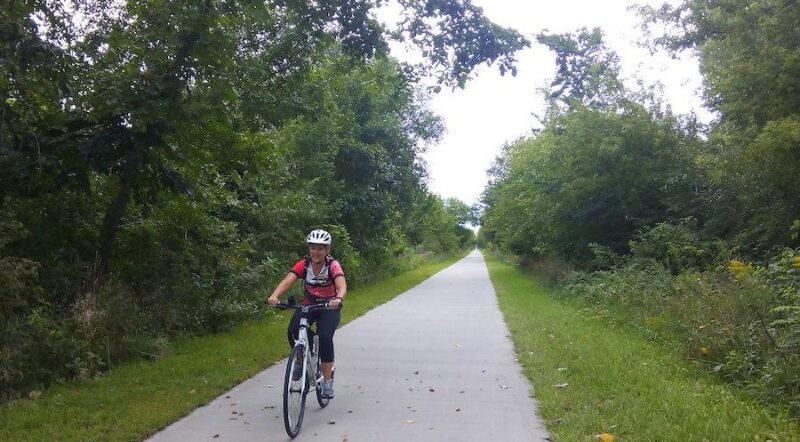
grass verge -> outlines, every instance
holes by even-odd
[[[228,333],[209,336],[182,339],[176,342],[170,355],[155,361],[138,361],[115,368],[99,379],[69,383],[53,387],[36,399],[16,400],[0,407],[0,440],[15,441],[122,441],[143,439],[288,355],[285,332],[290,312],[279,312],[265,319],[244,324]],[[426,264],[414,270],[375,284],[349,291],[342,317],[342,324],[349,322],[372,308],[393,298],[458,260],[460,256],[439,262]]]
[[[487,255],[487,264],[524,373],[532,382],[540,413],[554,441],[591,441],[602,433],[612,434],[618,440],[641,441],[800,441],[800,424],[786,416],[773,414],[730,387],[719,382],[631,328],[616,326],[586,310],[554,300],[529,276]]]

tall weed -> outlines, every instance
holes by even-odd
[[[670,249],[653,247],[631,247],[634,252],[621,267],[589,273],[574,272],[560,282],[561,294],[612,312],[610,316],[645,330],[655,338],[670,343],[676,350],[730,382],[748,391],[763,402],[786,407],[796,416],[800,416],[800,267],[800,251],[787,249],[763,266],[733,260],[725,262],[718,258],[716,266],[712,266],[704,253],[693,253],[690,264],[671,253],[653,253]],[[672,250],[686,250],[678,246]]]

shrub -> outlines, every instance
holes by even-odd
[[[696,221],[688,217],[676,224],[660,223],[637,234],[634,240],[629,243],[631,252],[630,259],[642,261],[654,261],[661,264],[675,274],[688,269],[708,269],[714,267],[725,254],[725,245],[720,241],[713,241],[703,238],[696,226]]]
[[[763,267],[734,260],[727,265],[701,269],[686,269],[676,274],[677,267],[664,265],[664,257],[672,264],[692,262],[706,253],[696,254],[697,248],[678,247],[673,250],[690,250],[690,260],[673,259],[667,254],[650,253],[651,259],[642,259],[642,249],[635,250],[639,259],[630,259],[626,265],[617,269],[588,273],[576,271],[560,282],[561,294],[593,305],[611,309],[618,321],[634,324],[660,340],[672,343],[680,353],[692,359],[729,382],[745,389],[763,402],[786,406],[796,415],[800,415],[800,271],[799,251],[787,249]],[[648,253],[658,249],[648,247]]]

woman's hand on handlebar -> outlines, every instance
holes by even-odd
[[[343,299],[337,297],[328,301],[327,306],[332,309],[336,309],[340,308],[343,303]]]
[[[277,305],[279,301],[278,297],[270,296],[266,301],[268,305],[273,306]]]

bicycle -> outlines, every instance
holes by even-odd
[[[309,330],[310,324],[306,315],[314,311],[329,308],[327,303],[307,305],[288,303],[279,303],[274,306],[280,309],[295,309],[301,313],[298,337],[292,349],[287,364],[283,392],[283,412],[285,429],[290,438],[295,438],[299,433],[304,416],[306,396],[313,385],[320,408],[326,407],[331,399],[322,396],[321,383],[323,379],[321,363],[319,356],[319,336],[314,332],[313,340],[309,340]]]

